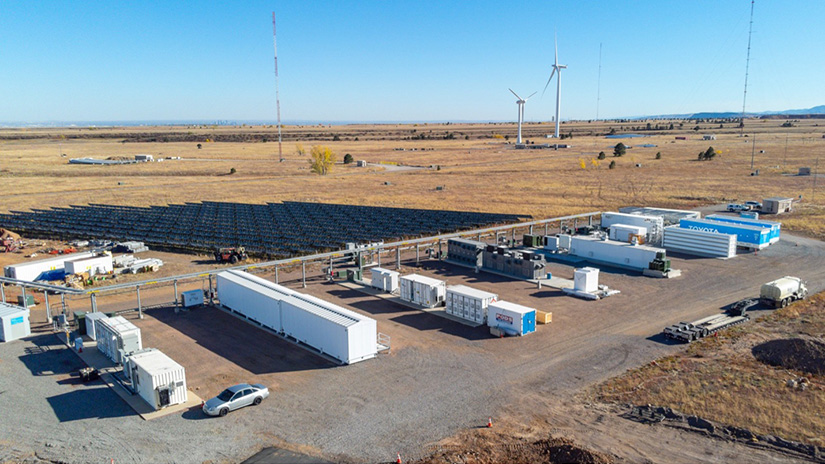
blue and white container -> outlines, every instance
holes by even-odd
[[[681,219],[679,226],[681,228],[690,229],[723,234],[732,234],[737,236],[737,247],[760,249],[767,247],[770,243],[771,229],[750,225],[704,219]]]
[[[741,217],[718,215],[711,215],[706,217],[706,219],[717,221],[754,226],[766,228],[770,230],[770,243],[774,243],[778,241],[780,237],[781,227],[781,223],[777,222],[754,219],[739,216]]]
[[[0,342],[7,342],[29,336],[31,334],[29,318],[29,310],[23,307],[0,302]]]
[[[489,304],[487,322],[488,326],[497,328],[508,334],[521,336],[535,331],[536,327],[536,309],[504,301],[497,301]]]

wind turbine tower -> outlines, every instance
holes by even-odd
[[[566,64],[561,66],[558,62],[558,55],[557,38],[554,37],[555,49],[555,61],[552,67],[552,71],[543,92],[543,95],[555,74],[557,78],[556,112],[555,110],[555,132],[554,137],[559,139],[560,113],[561,87],[560,80],[561,70],[567,68]]]
[[[524,113],[524,105],[536,92],[527,97],[528,98],[523,99],[511,89],[508,89],[512,94],[516,96],[518,100],[516,102],[518,106],[518,127],[517,144],[522,144],[522,128]]]

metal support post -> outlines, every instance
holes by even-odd
[[[136,286],[137,302],[138,305],[139,319],[143,319],[142,307],[140,293],[140,286]],[[210,280],[210,288],[211,286],[211,278]]]
[[[588,225],[591,226],[593,225],[593,216],[592,214],[588,216]]]
[[[544,235],[548,235],[548,225],[549,225],[546,221],[544,224]]]
[[[356,253],[356,257],[357,265],[359,270],[363,270],[363,261],[361,251],[359,251]]]
[[[482,236],[480,232],[477,236],[477,241],[479,241],[480,242],[482,238]]]
[[[97,294],[93,293],[91,294],[90,295],[90,301],[92,312],[97,312],[96,295]]]
[[[2,298],[2,302],[5,303],[6,301],[5,289],[5,285],[4,283],[0,283],[0,297]]]
[[[278,284],[279,282],[279,272],[277,264],[275,267],[275,283]]]
[[[416,265],[420,264],[419,263],[420,257],[420,248],[418,242],[415,247]]]
[[[332,276],[333,274],[333,258],[334,257],[330,256],[329,265],[329,275]]]
[[[573,232],[575,233],[578,228],[578,218],[574,218],[574,223]]]
[[[213,296],[213,289],[212,274],[209,274],[208,279],[208,300],[210,305],[214,305]]]
[[[175,280],[174,283],[174,297],[175,297],[174,301],[175,309],[175,313],[178,313],[179,309],[177,280]]]
[[[44,291],[44,297],[46,308],[46,313],[47,323],[52,323],[52,318],[50,306],[49,301],[48,291]]]
[[[375,252],[377,259],[377,264],[379,268],[381,265],[380,248],[377,248]]]
[[[438,259],[441,260],[442,258],[442,242],[439,238],[438,245]]]
[[[65,294],[63,293],[61,293],[61,314],[65,314],[66,303],[65,302]]]
[[[306,262],[304,261],[302,261],[302,288],[306,288]]]
[[[511,246],[515,246],[516,240],[515,241],[516,232],[514,227],[512,230],[511,228]]]
[[[23,307],[24,307],[28,308],[28,303],[26,291],[25,286],[21,286],[21,291],[23,299]]]
[[[398,270],[402,269],[401,268],[400,247],[400,246],[396,248],[396,269]]]
[[[533,225],[530,225],[529,228],[529,235],[533,235]]]

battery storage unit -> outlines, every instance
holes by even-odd
[[[443,281],[415,274],[402,276],[400,279],[400,298],[405,301],[413,303],[422,306],[432,308],[438,306],[444,302],[446,295],[446,283]]]
[[[12,305],[7,303],[0,302],[0,342],[7,342],[29,336],[31,333],[29,317],[30,313],[28,309],[21,306]]]
[[[681,253],[688,255],[713,258],[731,258],[736,256],[737,240],[736,235],[730,234],[725,234],[702,230],[682,228],[678,226],[670,226],[665,228],[664,239],[664,246],[666,250]]]
[[[372,275],[371,284],[374,287],[389,293],[395,292],[399,287],[399,280],[400,274],[399,272],[377,267],[370,269]]]
[[[102,319],[106,319],[107,317],[104,313],[100,312],[86,313],[84,320],[86,330],[86,335],[93,340],[97,340],[96,323],[95,321]]]
[[[535,331],[536,327],[536,309],[504,301],[491,302],[488,308],[487,326],[497,328],[509,334],[522,336]]]
[[[734,217],[723,215],[710,215],[705,217],[707,219],[716,221],[760,227],[765,228],[770,230],[769,241],[772,244],[776,242],[780,239],[781,229],[781,223],[779,222],[760,220],[755,218],[739,217]]]
[[[316,297],[297,292],[246,272],[232,270],[217,273],[217,292],[221,305],[281,335],[295,340],[314,351],[335,359],[344,364],[350,364],[375,357],[378,351],[377,336],[377,324],[375,320]]]
[[[95,328],[98,350],[114,362],[118,364],[122,364],[126,356],[142,349],[141,333],[139,328],[121,316],[114,317],[95,320]]]
[[[158,410],[168,406],[185,403],[188,395],[184,368],[179,364],[160,351],[152,348],[136,352],[125,358],[124,373],[131,381],[133,390],[150,405],[153,409]]]
[[[497,300],[499,295],[461,285],[447,287],[446,294],[446,313],[454,316],[480,324],[485,324],[487,316],[487,311],[489,304]]]
[[[705,219],[682,219],[679,224],[680,228],[703,231],[721,234],[731,234],[736,235],[738,247],[757,249],[761,249],[770,245],[771,233],[771,229],[758,226],[742,224]]]

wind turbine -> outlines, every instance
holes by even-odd
[[[568,67],[565,65],[559,65],[558,60],[557,38],[554,36],[555,52],[555,63],[552,65],[553,69],[542,94],[543,95],[555,74],[557,77],[557,91],[556,100],[555,123],[555,138],[559,138],[560,112],[560,103],[561,91],[560,78],[561,70]]]
[[[517,144],[522,144],[522,127],[524,112],[524,106],[527,101],[538,92],[535,92],[529,96],[527,98],[523,99],[511,89],[507,89],[514,95],[518,98],[517,102],[518,108],[518,129]]]

